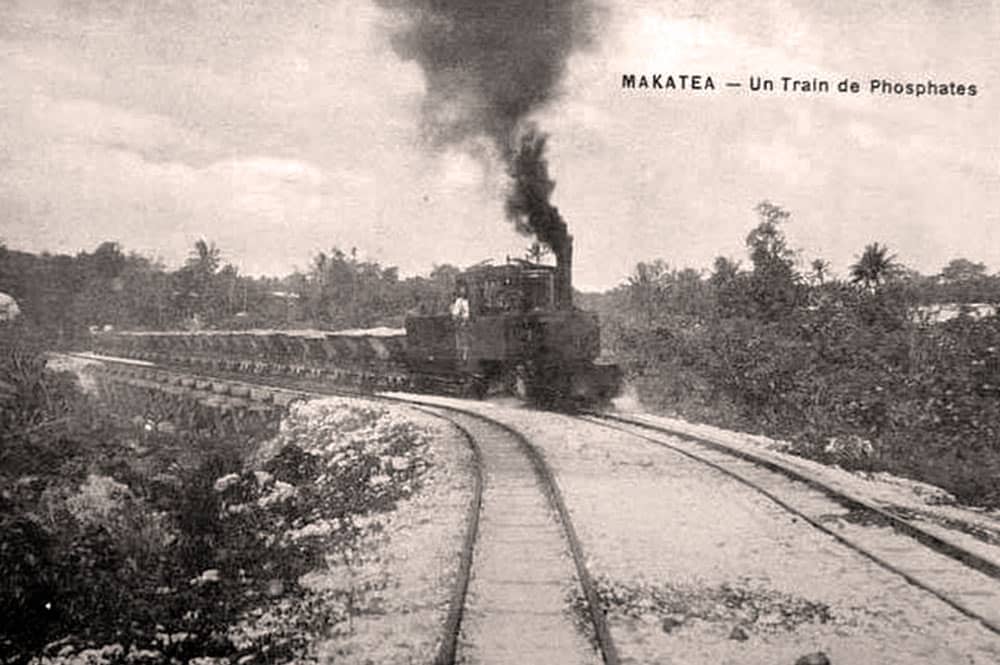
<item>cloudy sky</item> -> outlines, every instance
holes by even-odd
[[[338,245],[412,274],[444,262],[463,264],[522,252],[528,241],[513,232],[502,211],[502,170],[459,148],[432,149],[422,140],[420,113],[426,82],[418,65],[398,59],[389,42],[399,18],[365,0],[23,0],[0,0],[0,240],[15,249],[76,253],[109,239],[177,265],[200,236],[214,241],[243,272],[277,275],[308,264],[316,251]],[[581,288],[605,288],[622,282],[637,261],[662,258],[673,265],[707,268],[719,253],[744,260],[743,239],[755,222],[754,205],[767,198],[793,213],[786,232],[805,260],[826,257],[841,274],[867,242],[885,242],[911,267],[933,274],[951,257],[965,256],[1000,270],[1000,63],[1000,2],[904,0],[877,3],[774,0],[762,3],[623,0],[601,12],[594,44],[570,57],[561,95],[536,115],[550,137],[551,172],[558,183],[554,198],[576,238],[575,280]],[[860,80],[865,91],[856,95],[755,94],[721,85],[753,76]],[[621,75],[632,72],[713,75],[715,92],[621,90]],[[976,84],[975,97],[873,96],[865,90],[868,79]]]

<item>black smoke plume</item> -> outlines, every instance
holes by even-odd
[[[547,161],[544,156],[547,137],[532,126],[520,136],[520,146],[512,154],[508,166],[512,184],[505,206],[507,217],[513,221],[518,231],[528,234],[534,234],[538,240],[558,253],[568,240],[568,228],[557,208],[549,202],[556,183],[549,177]]]
[[[428,86],[423,111],[425,132],[433,144],[458,144],[484,135],[495,145],[513,182],[506,206],[507,215],[521,232],[531,233],[558,254],[567,237],[565,224],[549,200],[554,184],[548,175],[544,152],[547,138],[528,122],[528,117],[557,95],[570,53],[590,43],[596,10],[592,0],[378,0],[380,4],[401,14],[404,21],[394,38],[393,45],[400,58],[417,62],[424,70]]]

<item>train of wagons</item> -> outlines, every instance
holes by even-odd
[[[499,265],[482,265],[463,272],[458,279],[466,290],[469,318],[457,321],[451,312],[407,316],[404,329],[381,328],[358,330],[107,331],[95,334],[93,343],[96,353],[215,373],[304,376],[336,386],[362,390],[397,390],[479,397],[496,392],[508,392],[540,405],[561,407],[598,403],[614,397],[620,390],[621,373],[617,365],[597,363],[600,352],[600,326],[596,315],[573,307],[570,246],[558,253],[555,267],[518,260]]]

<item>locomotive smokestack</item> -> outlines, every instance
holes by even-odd
[[[572,309],[573,303],[572,268],[573,240],[572,235],[567,235],[559,249],[555,250],[556,260],[555,286],[556,296],[556,306],[560,309]]]

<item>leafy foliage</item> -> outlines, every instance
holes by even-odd
[[[242,276],[234,266],[223,261],[223,251],[208,240],[199,239],[184,265],[174,271],[139,254],[128,254],[115,242],[104,242],[92,252],[69,256],[36,255],[0,248],[0,292],[12,295],[23,311],[23,316],[48,346],[72,346],[93,327],[110,326],[123,329],[245,328],[319,327],[346,328],[401,324],[408,311],[443,312],[453,290],[458,269],[448,265],[436,266],[428,277],[399,278],[398,269],[359,259],[356,250],[345,252],[337,248],[317,253],[309,270],[277,278]]]
[[[876,242],[866,246],[863,252],[856,262],[852,265],[850,270],[852,282],[863,285],[866,289],[873,289],[877,287],[892,275],[896,269],[895,256],[890,254],[888,248]]]
[[[801,293],[800,285],[801,279],[795,268],[795,254],[789,247],[781,225],[789,220],[790,214],[779,206],[764,200],[756,209],[761,221],[746,238],[746,244],[753,266],[748,285],[751,297],[757,306],[759,316],[766,319],[773,319],[787,313],[798,304]]]
[[[838,279],[822,258],[806,263],[805,276],[786,234],[793,216],[779,205],[766,201],[755,207],[756,224],[745,237],[748,264],[724,256],[716,259],[710,273],[672,266],[660,259],[639,263],[625,284],[606,294],[579,294],[577,302],[602,314],[604,351],[623,365],[650,405],[706,420],[762,430],[794,439],[802,453],[857,466],[901,471],[940,484],[966,500],[997,503],[997,441],[995,332],[997,315],[974,318],[973,303],[1000,303],[1000,275],[987,275],[983,264],[956,257],[932,277],[905,269],[885,245],[866,245],[846,280]],[[48,346],[71,344],[91,326],[167,329],[196,325],[219,328],[354,327],[401,324],[406,312],[445,312],[459,269],[449,265],[436,266],[429,276],[402,279],[396,270],[336,248],[317,253],[308,270],[277,278],[248,278],[224,262],[224,253],[207,240],[198,241],[185,265],[174,271],[109,242],[76,257],[26,254],[0,247],[0,290],[18,299],[33,339]],[[16,468],[40,468],[76,439],[54,440],[46,432],[63,417],[62,392],[46,385],[10,382],[19,370],[36,375],[25,361],[10,361],[0,379],[0,427],[41,436],[5,439],[2,461]],[[941,324],[933,304],[952,304],[956,318]],[[844,449],[872,452],[839,456]],[[28,441],[34,454],[17,452]]]
[[[265,442],[243,437],[187,432],[174,436],[119,427],[95,411],[69,378],[48,372],[37,348],[21,335],[7,334],[0,356],[4,426],[0,438],[0,646],[6,662],[26,662],[47,644],[60,639],[60,648],[80,649],[87,645],[117,645],[117,650],[145,649],[150,663],[205,656],[239,656],[267,652],[269,661],[286,660],[300,653],[307,638],[350,616],[350,600],[299,587],[299,579],[330,555],[348,556],[366,528],[366,515],[388,510],[420,486],[426,434],[382,409],[365,409],[349,403],[300,406],[287,420],[279,436]],[[267,630],[255,630],[244,621],[253,609],[274,620]],[[294,611],[285,607],[288,597],[295,597]]]
[[[918,306],[958,282],[1000,295],[1000,280],[984,276],[978,264],[953,260],[938,281],[903,272],[886,246],[877,243],[867,246],[847,283],[831,277],[825,261],[812,262],[813,279],[802,279],[781,228],[790,215],[767,201],[756,209],[761,220],[746,238],[752,269],[744,271],[735,260],[719,257],[707,279],[696,272],[671,270],[663,261],[639,264],[633,278],[609,296],[589,300],[603,314],[605,350],[620,363],[648,406],[698,420],[758,431],[791,439],[800,454],[857,468],[888,470],[942,486],[965,502],[1000,506],[1000,316],[974,317],[960,312],[954,319],[940,323],[919,315]]]

